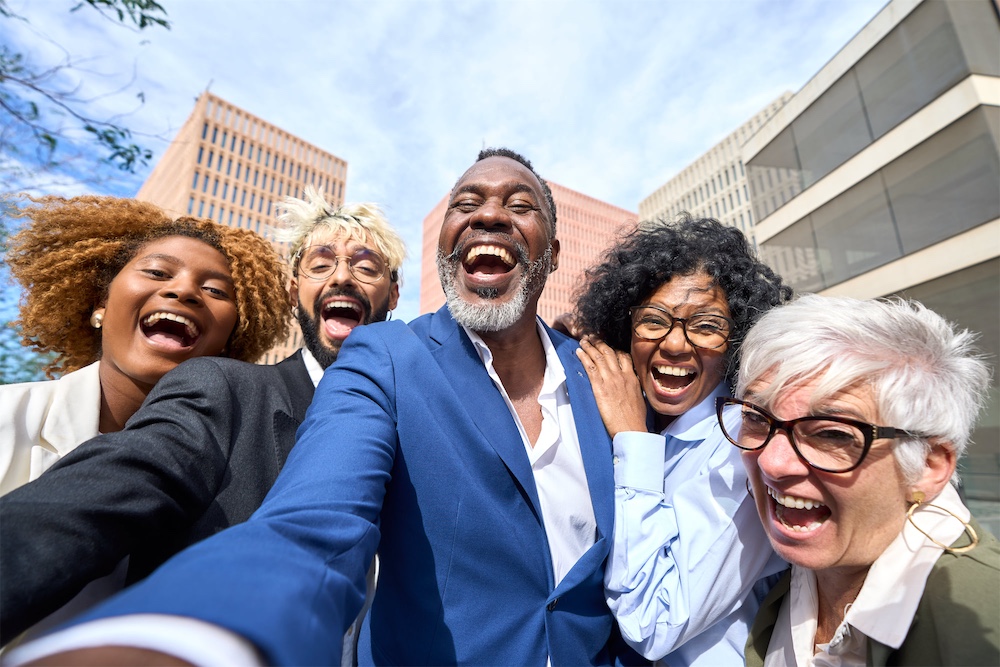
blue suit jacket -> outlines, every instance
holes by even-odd
[[[613,622],[603,597],[603,571],[613,524],[613,481],[610,443],[572,340],[549,331],[564,367],[598,528],[597,540],[556,587],[532,472],[516,425],[468,337],[444,309],[406,325],[397,321],[367,326],[352,332],[335,364],[320,383],[296,445],[269,496],[251,520],[183,552],[154,575],[90,617],[145,612],[176,613],[208,620],[249,637],[272,662],[284,664],[331,664],[339,660],[341,636],[363,603],[365,573],[377,546],[380,556],[379,588],[359,644],[359,662],[393,664],[488,664],[533,665],[605,664],[615,659],[608,647]]]

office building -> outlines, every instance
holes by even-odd
[[[643,221],[663,217],[674,219],[684,211],[697,218],[709,217],[738,228],[752,241],[754,219],[751,207],[745,168],[742,157],[742,145],[793,96],[790,92],[786,92],[639,203],[639,213]]]
[[[584,270],[593,265],[611,244],[615,235],[622,227],[636,223],[636,214],[588,196],[548,180],[557,210],[557,237],[560,241],[559,269],[549,276],[538,306],[538,313],[546,323],[552,323],[558,315],[572,311],[574,290],[584,282]],[[448,199],[447,194],[424,219],[421,272],[420,313],[436,311],[445,301],[436,266],[436,257],[438,238]]]
[[[194,109],[137,194],[138,199],[157,204],[173,216],[192,215],[266,234],[276,214],[276,206],[285,196],[301,197],[306,184],[314,184],[334,204],[343,204],[347,165],[345,161],[206,91],[198,97]],[[260,363],[274,363],[294,352],[301,344],[301,333],[294,323],[289,338],[261,357]]]
[[[867,298],[894,295],[915,298],[963,327],[982,333],[979,344],[995,367],[1000,349],[1000,182],[1000,19],[997,5],[990,0],[892,0],[743,146],[757,239],[763,258],[799,291]],[[968,499],[1000,501],[1000,395],[995,371],[989,406],[960,469]]]

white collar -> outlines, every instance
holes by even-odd
[[[716,413],[716,398],[720,396],[729,398],[732,394],[727,383],[722,380],[709,395],[695,406],[673,420],[661,433],[685,441],[698,441],[706,439],[714,430],[720,428],[716,419],[711,419]]]
[[[324,370],[309,350],[307,347],[300,348],[305,366],[314,387],[318,385],[324,374]]]
[[[542,344],[546,362],[545,373],[543,380],[543,385],[540,392],[540,396],[548,393],[552,393],[566,380],[565,371],[552,342],[541,320],[536,317],[536,327]],[[460,325],[469,337],[487,370],[494,373],[492,352],[480,335],[464,325]]]

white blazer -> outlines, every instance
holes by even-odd
[[[99,421],[101,398],[99,374],[99,361],[54,380],[0,386],[0,496],[38,477],[59,459],[87,440],[99,434]]]

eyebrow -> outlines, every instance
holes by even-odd
[[[526,193],[531,195],[536,198],[541,196],[531,185],[521,181],[507,181],[499,184],[500,189],[508,190],[512,193]],[[474,182],[457,187],[449,201],[453,201],[460,194],[470,193],[484,196],[484,186]]]

